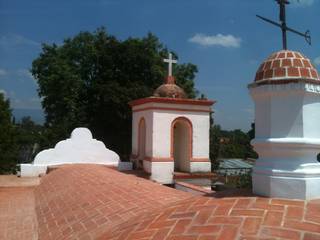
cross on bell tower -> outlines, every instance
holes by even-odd
[[[174,77],[172,75],[173,64],[176,64],[177,62],[178,61],[172,58],[172,53],[169,53],[168,58],[169,59],[164,59],[164,62],[168,63],[168,75],[166,79],[166,83],[171,84],[175,82]]]
[[[308,44],[311,45],[311,40],[310,31],[308,30],[304,33],[302,33],[291,28],[287,26],[286,19],[286,5],[290,4],[291,3],[287,0],[275,0],[279,5],[280,13],[279,17],[280,23],[270,20],[261,16],[257,15],[256,16],[261,19],[276,26],[281,28],[282,32],[282,36],[283,48],[285,50],[287,50],[287,31],[289,31],[301,36],[304,37]]]

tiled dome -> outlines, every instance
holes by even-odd
[[[168,76],[165,80],[164,84],[163,84],[156,89],[153,94],[154,97],[175,98],[187,98],[187,96],[184,90],[177,85],[175,83],[175,78],[172,76]]]
[[[163,84],[157,88],[154,93],[153,96],[157,97],[174,98],[187,98],[185,93],[184,90],[175,84]]]
[[[293,80],[297,80],[316,81],[320,81],[318,73],[314,66],[312,64],[310,60],[298,52],[286,50],[281,50],[281,51],[274,53],[267,59],[261,64],[256,74],[255,81],[257,83],[270,82],[274,82],[284,80],[288,81]]]

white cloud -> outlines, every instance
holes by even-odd
[[[39,47],[40,45],[41,44],[37,42],[33,40],[32,40],[20,35],[16,34],[8,34],[1,37],[0,38],[0,46],[5,47],[23,45],[25,45]]]
[[[314,64],[316,65],[320,65],[320,56],[314,59]]]
[[[7,71],[4,69],[0,69],[0,78],[2,76],[6,76],[7,75]]]
[[[232,35],[225,35],[221,34],[213,35],[198,34],[200,33],[196,34],[191,38],[190,37],[189,42],[195,43],[204,46],[214,46],[231,47],[236,48],[240,47],[241,39]]]

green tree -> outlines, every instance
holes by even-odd
[[[127,159],[131,148],[131,110],[127,102],[136,99],[151,96],[154,90],[162,83],[166,73],[166,68],[163,58],[168,56],[168,50],[160,42],[158,38],[150,33],[145,38],[131,38],[121,41],[106,32],[103,27],[94,32],[82,32],[72,38],[66,39],[62,45],[50,44],[44,44],[40,56],[32,62],[32,73],[39,85],[38,92],[41,98],[46,117],[46,141],[42,144],[45,146],[53,144],[69,135],[73,128],[81,126],[89,127],[95,137],[104,141],[106,145],[120,154],[123,159]],[[194,79],[197,69],[195,65],[189,63],[176,66],[174,71],[177,78],[177,82],[186,92],[189,97],[194,98],[197,94],[194,88]]]
[[[0,93],[0,174],[16,173],[17,156],[16,133],[15,128],[11,120],[11,113],[9,100],[5,100],[4,94]]]
[[[220,153],[220,148],[221,144],[220,143],[221,133],[221,129],[220,125],[213,125],[210,129],[210,158],[212,165],[212,170],[216,170],[219,166],[218,157],[219,159]]]
[[[252,158],[256,159],[258,156],[251,145],[250,141],[254,136],[254,125],[252,125],[253,129],[251,129],[247,134],[238,129],[230,131],[222,130],[219,125],[213,125],[210,130],[210,157],[214,164],[214,167],[217,168],[219,163],[218,162],[218,158],[241,158],[243,159]]]
[[[35,156],[35,155],[39,149],[39,145],[42,140],[42,134],[43,128],[41,125],[35,124],[29,116],[26,116],[21,119],[20,123],[16,123],[17,137],[17,143],[19,151],[19,155],[18,160],[19,163],[31,162]]]

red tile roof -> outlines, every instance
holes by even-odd
[[[190,240],[221,239],[297,239],[301,240],[320,239],[320,200],[309,201],[248,197],[218,198],[195,196],[166,187],[150,181],[133,176],[124,174],[102,166],[77,165],[75,166],[65,166],[50,173],[44,177],[35,192],[40,239],[116,239],[120,240],[139,239],[168,239],[175,240],[186,239]]]
[[[261,64],[256,74],[255,82],[261,82],[280,83],[284,80],[300,80],[298,79],[306,80],[313,83],[320,83],[319,75],[316,69],[312,64],[310,60],[298,52],[286,50],[282,50],[274,53]]]

